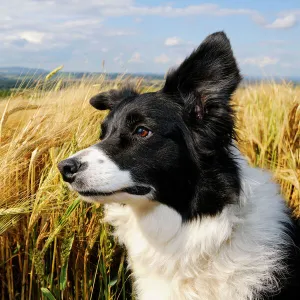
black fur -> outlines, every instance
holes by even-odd
[[[185,220],[207,214],[213,215],[219,212],[240,193],[240,184],[238,168],[228,148],[231,144],[234,136],[234,117],[229,101],[241,78],[228,40],[224,33],[220,32],[210,36],[175,70],[168,74],[165,85],[161,91],[139,95],[132,89],[102,93],[91,99],[91,104],[98,109],[111,109],[110,113],[102,125],[102,142],[98,145],[123,169],[130,169],[136,181],[153,185],[156,191],[155,199],[164,203],[173,208],[182,215]],[[133,134],[136,127],[141,125],[149,129],[154,133],[151,137],[142,139]],[[165,163],[155,163],[163,158]]]
[[[99,110],[104,110],[111,109],[119,102],[126,98],[136,96],[139,94],[133,89],[135,88],[128,86],[126,88],[122,88],[117,90],[110,90],[106,92],[98,94],[90,99],[90,104],[94,107]]]

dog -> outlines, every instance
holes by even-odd
[[[90,104],[98,110],[111,110],[102,124],[100,142],[78,153],[59,163],[58,167],[64,179],[85,201],[105,204],[105,220],[114,226],[116,238],[127,247],[128,263],[133,275],[134,292],[138,300],[208,300],[281,299],[290,300],[300,298],[299,229],[269,173],[261,169],[250,167],[236,146],[234,114],[230,99],[241,80],[240,72],[233,54],[229,40],[223,31],[210,34],[178,67],[167,74],[163,88],[156,92],[140,94],[130,86],[98,94],[90,100]]]

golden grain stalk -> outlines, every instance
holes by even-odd
[[[98,78],[87,78],[61,89],[63,78],[58,78],[51,89],[40,88],[40,80],[34,87],[0,102],[1,124],[0,161],[0,234],[0,294],[7,299],[14,299],[18,293],[21,299],[39,299],[47,289],[59,299],[90,299],[95,292],[104,296],[100,299],[129,299],[124,287],[128,277],[124,265],[124,256],[109,234],[107,226],[101,223],[102,213],[101,207],[93,206],[77,201],[77,195],[69,191],[62,181],[56,166],[59,161],[94,143],[99,135],[99,123],[105,116],[105,112],[97,112],[88,105],[89,98],[100,91],[120,86],[125,79],[120,77],[114,82],[106,81],[103,75]],[[278,84],[271,83],[241,87],[233,98],[237,113],[237,127],[240,148],[251,164],[270,169],[274,172],[274,178],[280,183],[284,196],[300,217],[299,199],[300,161],[300,88],[286,83]],[[151,91],[158,88],[158,84],[146,86],[138,79],[135,84],[143,91]],[[49,82],[62,66],[47,75],[45,81]]]

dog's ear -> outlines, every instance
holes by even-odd
[[[103,92],[98,94],[90,99],[90,104],[95,108],[99,110],[110,110],[117,104],[126,98],[133,97],[138,95],[138,92],[131,86],[127,86],[120,89],[113,89],[106,92]]]
[[[183,95],[186,95],[193,92],[205,98],[208,97],[221,98],[225,101],[228,101],[231,95],[236,88],[241,79],[235,58],[234,58],[230,43],[224,32],[216,32],[216,33],[209,35],[191,55],[185,59],[177,69],[171,71],[167,76],[165,84],[163,88],[163,92],[172,94],[179,93]]]
[[[178,68],[172,71],[167,75],[165,84],[162,90],[163,93],[168,94],[175,100],[179,101],[184,107],[189,116],[189,120],[192,124],[197,125],[202,122],[202,128],[209,128],[210,134],[221,137],[232,133],[233,129],[233,120],[232,111],[229,102],[231,96],[237,87],[241,79],[240,73],[232,51],[230,43],[224,32],[217,32],[208,36],[192,54],[184,60]]]

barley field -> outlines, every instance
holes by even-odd
[[[0,101],[0,293],[0,299],[132,299],[130,292],[130,275],[126,268],[125,252],[111,237],[111,228],[102,221],[102,206],[83,203],[75,193],[69,191],[60,176],[56,166],[58,162],[75,152],[92,144],[99,138],[100,124],[107,112],[98,112],[88,105],[90,97],[101,91],[113,88],[117,88],[129,79],[122,77],[110,82],[103,76],[96,78],[86,78],[66,87],[62,87],[62,78],[53,76],[56,70],[46,78],[36,81],[29,86],[24,86]],[[300,215],[300,87],[286,82],[279,83],[267,82],[249,86],[241,86],[234,96],[233,101],[237,115],[237,129],[240,149],[247,157],[252,165],[259,166],[274,171],[274,179],[280,184],[282,193],[296,215]],[[134,79],[138,89],[144,92],[156,90],[160,85],[145,85],[142,79]]]

